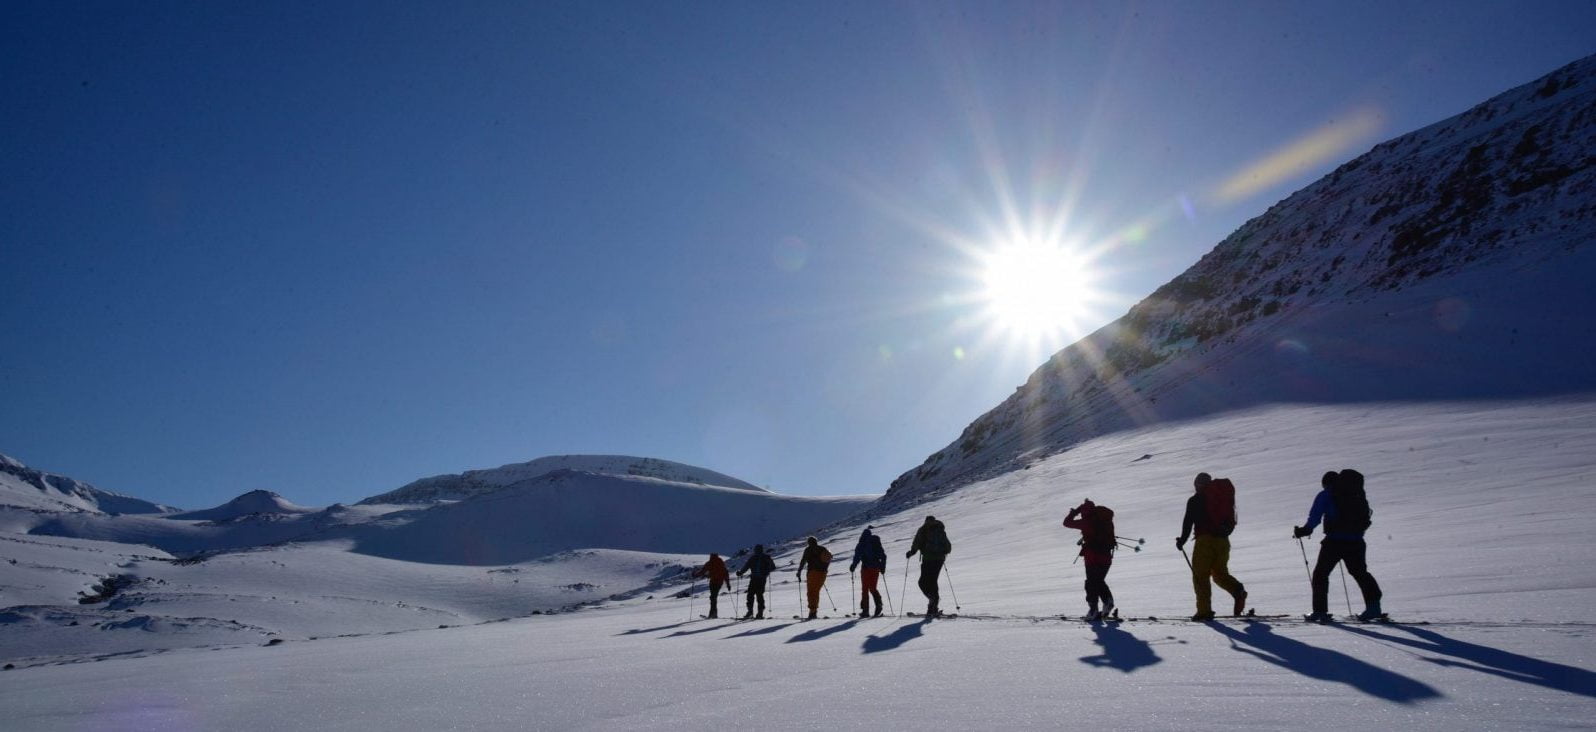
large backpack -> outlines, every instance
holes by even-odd
[[[1356,470],[1346,469],[1341,471],[1331,487],[1331,498],[1336,510],[1335,518],[1326,521],[1326,533],[1364,533],[1372,524],[1372,512],[1367,499],[1364,487],[1364,477]]]
[[[1229,479],[1219,478],[1211,481],[1203,490],[1204,501],[1207,511],[1209,530],[1216,536],[1227,537],[1232,533],[1238,521],[1235,506],[1235,487]]]
[[[940,522],[936,522],[929,525],[927,534],[922,551],[929,555],[938,556],[944,556],[951,553],[952,545],[946,534],[944,525]]]
[[[882,542],[879,536],[872,534],[866,547],[866,558],[872,564],[878,564],[885,565],[887,558]]]
[[[1083,533],[1083,546],[1090,550],[1100,553],[1112,553],[1117,547],[1116,531],[1113,522],[1114,512],[1105,506],[1094,505],[1086,517],[1089,529]]]
[[[832,553],[827,549],[824,546],[818,547],[817,560],[822,566],[827,565],[832,561],[833,557]]]

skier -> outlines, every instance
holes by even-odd
[[[1366,545],[1364,534],[1371,524],[1372,514],[1364,489],[1364,478],[1357,470],[1346,469],[1337,473],[1333,471],[1324,474],[1321,481],[1322,488],[1313,501],[1306,525],[1294,528],[1293,536],[1297,538],[1309,537],[1323,518],[1324,534],[1315,568],[1312,573],[1312,613],[1307,619],[1318,622],[1330,622],[1327,597],[1330,576],[1338,562],[1343,563],[1347,573],[1352,575],[1360,588],[1366,607],[1357,617],[1368,622],[1384,615],[1381,609],[1382,590],[1366,566]]]
[[[1230,546],[1229,537],[1237,523],[1234,498],[1234,485],[1227,479],[1212,479],[1208,473],[1199,473],[1194,480],[1195,493],[1187,500],[1181,535],[1176,541],[1177,549],[1183,550],[1188,537],[1195,528],[1196,540],[1190,561],[1196,598],[1197,611],[1191,618],[1195,621],[1206,621],[1216,617],[1211,605],[1211,579],[1234,598],[1234,615],[1243,615],[1247,593],[1242,583],[1228,573]]]
[[[854,549],[853,558],[849,569],[851,574],[862,563],[864,567],[861,577],[861,608],[860,617],[870,617],[870,599],[874,597],[876,608],[874,615],[878,617],[884,613],[881,595],[877,587],[878,579],[886,570],[887,556],[880,538],[872,533],[873,526],[867,526]]]
[[[807,580],[808,619],[815,619],[817,615],[819,599],[827,574],[832,555],[826,548],[819,544],[815,537],[811,536],[807,538],[807,546],[798,565],[797,571],[800,581],[805,580],[805,568],[808,567]]]
[[[753,552],[736,573],[739,577],[746,573],[750,573],[750,580],[747,591],[747,611],[743,618],[763,619],[765,611],[765,591],[767,578],[776,568],[774,561],[765,552],[764,548],[762,544],[755,546]],[[756,598],[758,609],[757,615],[755,611]]]
[[[712,619],[718,617],[718,595],[729,580],[728,568],[722,558],[717,553],[711,553],[707,562],[701,567],[693,571],[692,575],[693,579],[708,577],[709,581],[710,601],[710,607],[707,617]]]
[[[905,558],[912,558],[917,552],[922,554],[922,563],[918,586],[929,602],[925,616],[929,618],[940,615],[938,577],[951,550],[951,543],[947,537],[943,523],[928,515],[922,526],[917,531]]]
[[[1099,620],[1107,617],[1113,612],[1115,605],[1111,591],[1106,582],[1106,576],[1111,567],[1113,552],[1117,546],[1112,511],[1105,506],[1096,505],[1089,498],[1079,506],[1071,510],[1063,521],[1063,527],[1080,530],[1082,534],[1080,556],[1084,558],[1086,577],[1084,588],[1089,609],[1087,620]],[[1100,612],[1099,607],[1100,598],[1103,604]]]

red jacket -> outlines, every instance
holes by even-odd
[[[1084,517],[1072,512],[1070,516],[1066,517],[1063,523],[1066,528],[1076,529],[1082,531],[1083,543],[1080,553],[1087,565],[1096,565],[1111,564],[1113,553],[1092,548],[1099,543],[1098,539],[1103,539],[1102,543],[1114,542],[1114,537],[1096,537],[1098,526]]]
[[[700,568],[692,572],[695,578],[707,576],[713,583],[724,584],[729,580],[728,569],[722,558],[717,555],[712,555],[710,559]]]

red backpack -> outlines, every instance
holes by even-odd
[[[1113,522],[1114,512],[1105,506],[1095,505],[1088,513],[1086,517],[1088,524],[1088,529],[1083,532],[1083,546],[1100,553],[1112,553],[1117,546],[1116,533]]]
[[[1238,521],[1235,506],[1235,487],[1229,479],[1219,478],[1211,481],[1203,490],[1203,494],[1208,516],[1208,531],[1216,536],[1227,537],[1232,533]]]

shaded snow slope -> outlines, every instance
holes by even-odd
[[[1360,401],[1522,397],[1596,390],[1596,330],[1587,314],[1596,309],[1596,254],[1596,79],[1595,56],[1492,99],[1463,114],[1379,145],[1248,222],[1189,269],[1108,326],[1053,356],[1006,401],[970,424],[957,440],[893,482],[884,502],[900,506],[930,493],[1003,473],[1086,439],[1123,429],[1277,402],[1347,403]]]
[[[411,504],[463,499],[495,491],[509,485],[536,478],[555,471],[567,470],[605,475],[649,477],[673,482],[722,487],[755,492],[767,492],[751,484],[711,470],[660,459],[605,455],[566,455],[546,457],[523,463],[505,465],[495,469],[471,470],[460,474],[435,476],[418,480],[393,491],[364,499],[361,504]]]
[[[356,551],[411,561],[474,565],[518,562],[559,551],[597,547],[667,553],[694,552],[741,547],[787,539],[864,510],[874,502],[874,497],[817,498],[784,496],[765,492],[671,481],[657,478],[558,470],[465,501],[421,510],[392,513],[382,521],[349,529]]]
[[[165,518],[180,520],[225,521],[258,514],[296,514],[315,513],[318,509],[295,505],[276,493],[264,490],[254,490],[239,496],[224,504],[213,508],[169,515]]]
[[[40,511],[79,511],[112,514],[148,514],[167,513],[177,510],[167,506],[103,490],[78,480],[28,467],[16,459],[0,454],[0,505]]]

